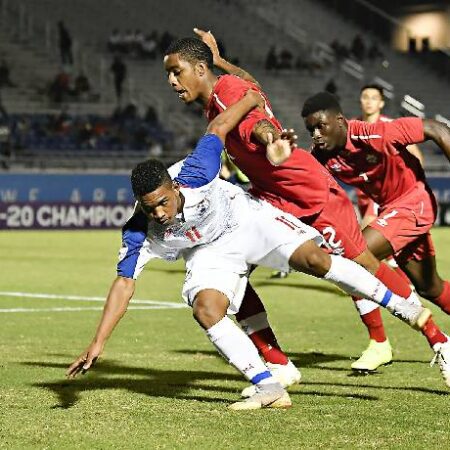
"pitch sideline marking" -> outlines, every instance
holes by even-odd
[[[75,301],[98,302],[105,303],[105,298],[101,297],[65,295],[38,293],[12,292],[8,291],[0,291],[0,296],[7,297],[37,298],[40,299],[65,300]],[[133,310],[166,309],[178,309],[185,308],[188,306],[183,303],[179,303],[150,300],[145,300],[133,299],[128,309]],[[62,311],[77,311],[98,310],[102,310],[104,307],[56,307],[54,308],[10,308],[0,309],[0,313],[3,312],[48,312],[53,311],[57,312]],[[147,306],[133,306],[133,302],[135,304],[149,305]]]

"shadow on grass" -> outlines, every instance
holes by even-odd
[[[121,389],[131,392],[151,396],[214,403],[223,403],[227,401],[224,397],[188,394],[192,390],[237,394],[237,389],[224,386],[224,381],[243,381],[242,377],[237,374],[225,374],[200,371],[164,370],[120,365],[110,361],[103,361],[97,365],[84,378],[81,374],[77,379],[71,380],[66,379],[52,382],[33,383],[32,386],[51,391],[57,396],[58,402],[52,409],[60,408],[67,409],[75,406],[83,392],[96,390]],[[374,396],[363,394],[318,392],[296,392],[295,395],[302,395],[328,397],[356,398],[362,400],[378,400]],[[31,366],[54,368],[65,370],[68,366],[63,363],[25,362],[24,365]],[[216,387],[210,383],[216,381],[220,382]],[[129,378],[139,376],[140,378]]]
[[[301,368],[314,368],[326,370],[344,371],[348,371],[347,369],[334,367],[322,367],[320,364],[338,361],[351,361],[348,356],[337,354],[327,354],[320,352],[308,352],[306,353],[288,353],[290,360],[297,366]],[[207,356],[212,356],[221,357],[213,350],[201,350],[183,349],[181,350],[176,350],[175,353],[178,353],[192,355],[199,354]]]
[[[90,370],[85,376],[80,375],[74,380],[65,379],[53,382],[34,383],[32,386],[49,390],[58,396],[59,403],[52,407],[66,409],[75,405],[79,399],[82,392],[94,390],[121,389],[140,394],[156,397],[162,397],[218,403],[223,403],[226,399],[217,397],[193,395],[187,393],[192,389],[210,392],[221,392],[236,393],[236,388],[223,387],[224,380],[243,380],[238,374],[225,374],[202,371],[164,370],[120,365],[110,361],[101,361]],[[64,372],[67,368],[67,364],[63,363],[31,362],[25,362],[24,365],[60,369]],[[222,386],[215,386],[201,382],[219,381]],[[142,377],[137,379],[129,376]]]

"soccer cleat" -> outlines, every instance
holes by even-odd
[[[258,386],[255,393],[250,397],[242,401],[234,403],[228,406],[232,410],[252,410],[264,408],[269,408],[286,409],[292,406],[292,403],[288,393],[277,383],[267,384]]]
[[[284,365],[278,364],[274,364],[267,362],[266,365],[270,371],[275,381],[279,382],[282,386],[284,388],[290,387],[291,385],[299,383],[301,379],[301,373],[290,360],[288,364]],[[256,392],[257,388],[255,385],[250,385],[243,389],[241,393],[242,398],[249,397],[253,396]]]
[[[387,306],[387,307],[393,314],[395,316],[399,318],[403,321],[407,323],[413,328],[420,331],[432,315],[431,310],[415,304],[403,301],[396,304],[392,309]]]
[[[450,340],[446,340],[448,341],[444,343],[436,343],[433,347],[435,354],[429,366],[433,366],[437,362],[439,366],[440,371],[445,382],[448,387],[450,387]]]
[[[377,368],[383,365],[386,365],[392,362],[392,349],[388,339],[380,343],[372,339],[371,339],[368,346],[366,350],[364,350],[360,358],[351,364],[352,370],[364,372],[369,372],[376,371]]]
[[[270,276],[270,279],[283,279],[288,277],[289,273],[290,272],[280,271],[273,271]]]

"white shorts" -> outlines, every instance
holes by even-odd
[[[294,251],[307,241],[313,240],[319,245],[323,243],[323,238],[317,230],[303,223],[292,215],[283,212],[263,201],[259,201],[247,196],[242,196],[245,208],[242,221],[237,228],[210,244],[193,248],[184,252],[184,257],[186,261],[186,276],[182,293],[184,299],[191,307],[198,292],[205,289],[215,289],[226,295],[230,302],[229,313],[234,314],[238,312],[245,292],[251,265],[259,265],[282,271],[289,271],[289,260]]]

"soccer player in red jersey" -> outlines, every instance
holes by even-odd
[[[329,93],[321,92],[305,100],[302,112],[305,124],[313,139],[313,153],[336,178],[359,189],[380,205],[380,215],[362,231],[370,250],[380,260],[392,255],[414,285],[418,293],[438,306],[446,313],[450,314],[450,283],[441,279],[436,269],[435,252],[431,237],[430,230],[436,219],[437,205],[433,194],[426,181],[424,172],[419,160],[408,151],[406,147],[430,139],[436,143],[450,161],[450,131],[448,127],[432,119],[402,118],[386,122],[369,123],[346,119],[336,98]],[[445,337],[431,333],[426,337],[434,348],[449,348],[446,363],[450,365],[450,344]]]
[[[360,91],[360,98],[361,116],[355,118],[355,120],[361,120],[369,123],[384,122],[391,122],[393,119],[383,114],[382,111],[385,105],[385,100],[384,89],[380,85],[374,84],[365,84]],[[358,208],[362,218],[361,227],[364,228],[377,217],[379,208],[377,204],[360,190],[356,189]],[[416,144],[407,146],[408,151],[418,158],[423,167],[423,157],[422,153]]]
[[[204,105],[207,116],[210,121],[230,105],[239,101],[249,89],[257,91],[265,98],[265,110],[252,110],[228,136],[226,140],[227,151],[233,161],[249,178],[252,184],[251,193],[292,214],[321,231],[333,251],[357,262],[374,274],[397,294],[405,298],[416,299],[409,286],[389,268],[380,262],[368,251],[357,222],[352,205],[345,193],[314,157],[298,147],[291,151],[290,147],[282,144],[281,127],[271,111],[270,103],[256,84],[233,75],[225,75],[219,78],[212,72],[213,56],[208,46],[198,39],[184,38],[173,43],[166,51],[164,63],[169,83],[182,101],[186,103],[197,101]],[[264,308],[254,291],[246,294],[246,301],[251,297],[253,307],[246,308],[246,317],[239,317],[251,331],[249,335],[261,352],[266,361],[271,362],[271,351],[278,347],[268,323]],[[223,69],[251,78],[242,70],[224,61]],[[278,352],[278,364],[282,365],[288,360],[282,361],[283,354]],[[281,163],[289,155],[289,162]]]

